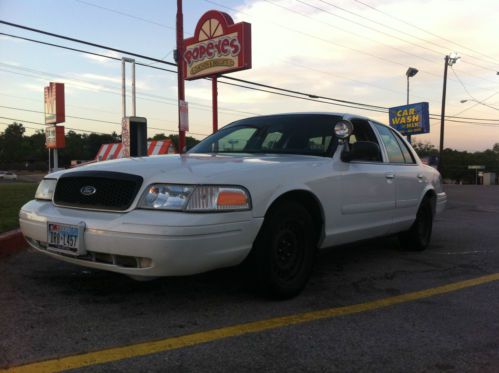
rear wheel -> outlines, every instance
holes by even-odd
[[[415,222],[413,224],[410,229],[406,232],[399,234],[399,240],[403,248],[416,251],[424,251],[428,246],[431,239],[433,219],[433,213],[430,198],[425,198],[422,202],[418,210]]]
[[[302,291],[309,279],[315,259],[316,251],[312,219],[308,211],[300,204],[290,201],[285,201],[274,207],[267,216],[254,244],[250,259],[252,271],[259,287],[264,293],[273,297],[284,299],[292,297]]]

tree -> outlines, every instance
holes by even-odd
[[[176,134],[165,135],[164,133],[160,133],[155,135],[150,139],[153,140],[163,140],[170,139],[173,143],[175,145],[175,149],[178,151],[179,147],[178,146],[178,135]],[[200,141],[190,136],[186,136],[186,147],[188,151],[190,149],[199,143]]]
[[[413,142],[412,146],[420,158],[421,157],[431,156],[434,155],[438,155],[438,151],[435,147],[435,146],[429,143],[417,142]]]
[[[160,133],[155,135],[150,139],[153,140],[163,140],[168,139],[168,136],[163,133]]]
[[[5,162],[23,162],[28,156],[27,154],[29,150],[24,140],[24,136],[25,130],[24,125],[20,123],[15,122],[8,126],[0,137],[0,161]]]
[[[200,141],[190,136],[186,136],[185,141],[186,149],[188,150],[190,149],[199,143]],[[180,136],[171,134],[167,137],[172,141],[175,146],[176,150],[179,151],[178,140],[179,137]]]

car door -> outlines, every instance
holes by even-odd
[[[375,123],[375,127],[379,134],[383,145],[384,146],[391,165],[393,166],[396,201],[396,206],[394,214],[392,231],[396,232],[401,230],[408,229],[414,220],[417,212],[419,202],[425,187],[424,177],[415,159],[407,145],[401,137],[394,131],[390,128],[379,123]]]
[[[363,119],[349,118],[354,126],[354,131],[349,141],[352,143],[356,141],[371,141],[377,143],[380,147],[380,153],[377,160],[343,162],[340,157],[341,149],[337,151],[333,160],[335,174],[339,174],[339,194],[333,198],[339,198],[339,211],[328,220],[332,225],[331,230],[332,236],[330,244],[340,244],[383,235],[388,233],[392,222],[395,205],[395,192],[393,166],[386,162],[386,157],[383,153],[383,148],[379,143],[378,137],[368,121]]]

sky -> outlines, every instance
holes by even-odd
[[[456,52],[462,58],[448,70],[446,115],[482,119],[479,123],[465,119],[445,123],[445,146],[461,150],[480,151],[490,148],[499,141],[499,26],[497,22],[499,4],[497,0],[326,0],[184,0],[184,37],[192,36],[197,22],[206,11],[213,9],[226,12],[237,22],[245,21],[252,24],[252,69],[231,73],[234,77],[316,95],[386,107],[406,104],[406,71],[408,67],[418,68],[418,74],[410,79],[410,102],[429,102],[430,113],[440,115],[445,54]],[[28,135],[45,127],[34,123],[44,123],[43,88],[51,81],[66,83],[66,115],[85,119],[67,117],[65,126],[79,131],[120,132],[121,108],[121,62],[25,41],[0,34],[0,132],[14,119],[26,125]],[[172,62],[176,41],[175,30],[176,0],[0,0],[0,20],[7,21]],[[247,117],[265,114],[309,111],[354,113],[388,124],[388,114],[295,99],[228,85],[219,84],[219,126]],[[137,115],[148,118],[148,135],[176,133],[178,127],[176,74],[137,65]],[[211,81],[201,80],[186,82],[186,99],[189,103],[190,136],[201,139],[212,131]],[[122,54],[70,42],[0,24],[0,32],[34,39],[121,58]],[[412,137],[417,141],[439,145],[440,120],[431,120],[430,133]],[[167,68],[172,67],[135,58],[141,62]],[[130,72],[128,68],[128,93],[130,93]],[[128,97],[128,116],[131,107]]]

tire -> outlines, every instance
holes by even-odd
[[[254,243],[250,258],[251,274],[261,292],[270,297],[280,299],[287,299],[295,296],[303,290],[309,279],[315,261],[316,245],[311,215],[301,204],[291,201],[284,201],[273,207],[266,216],[262,227]]]
[[[399,235],[399,240],[403,248],[414,251],[423,251],[428,247],[431,239],[433,220],[433,212],[430,199],[426,197],[422,202],[418,210],[415,221],[409,230],[400,234]]]

